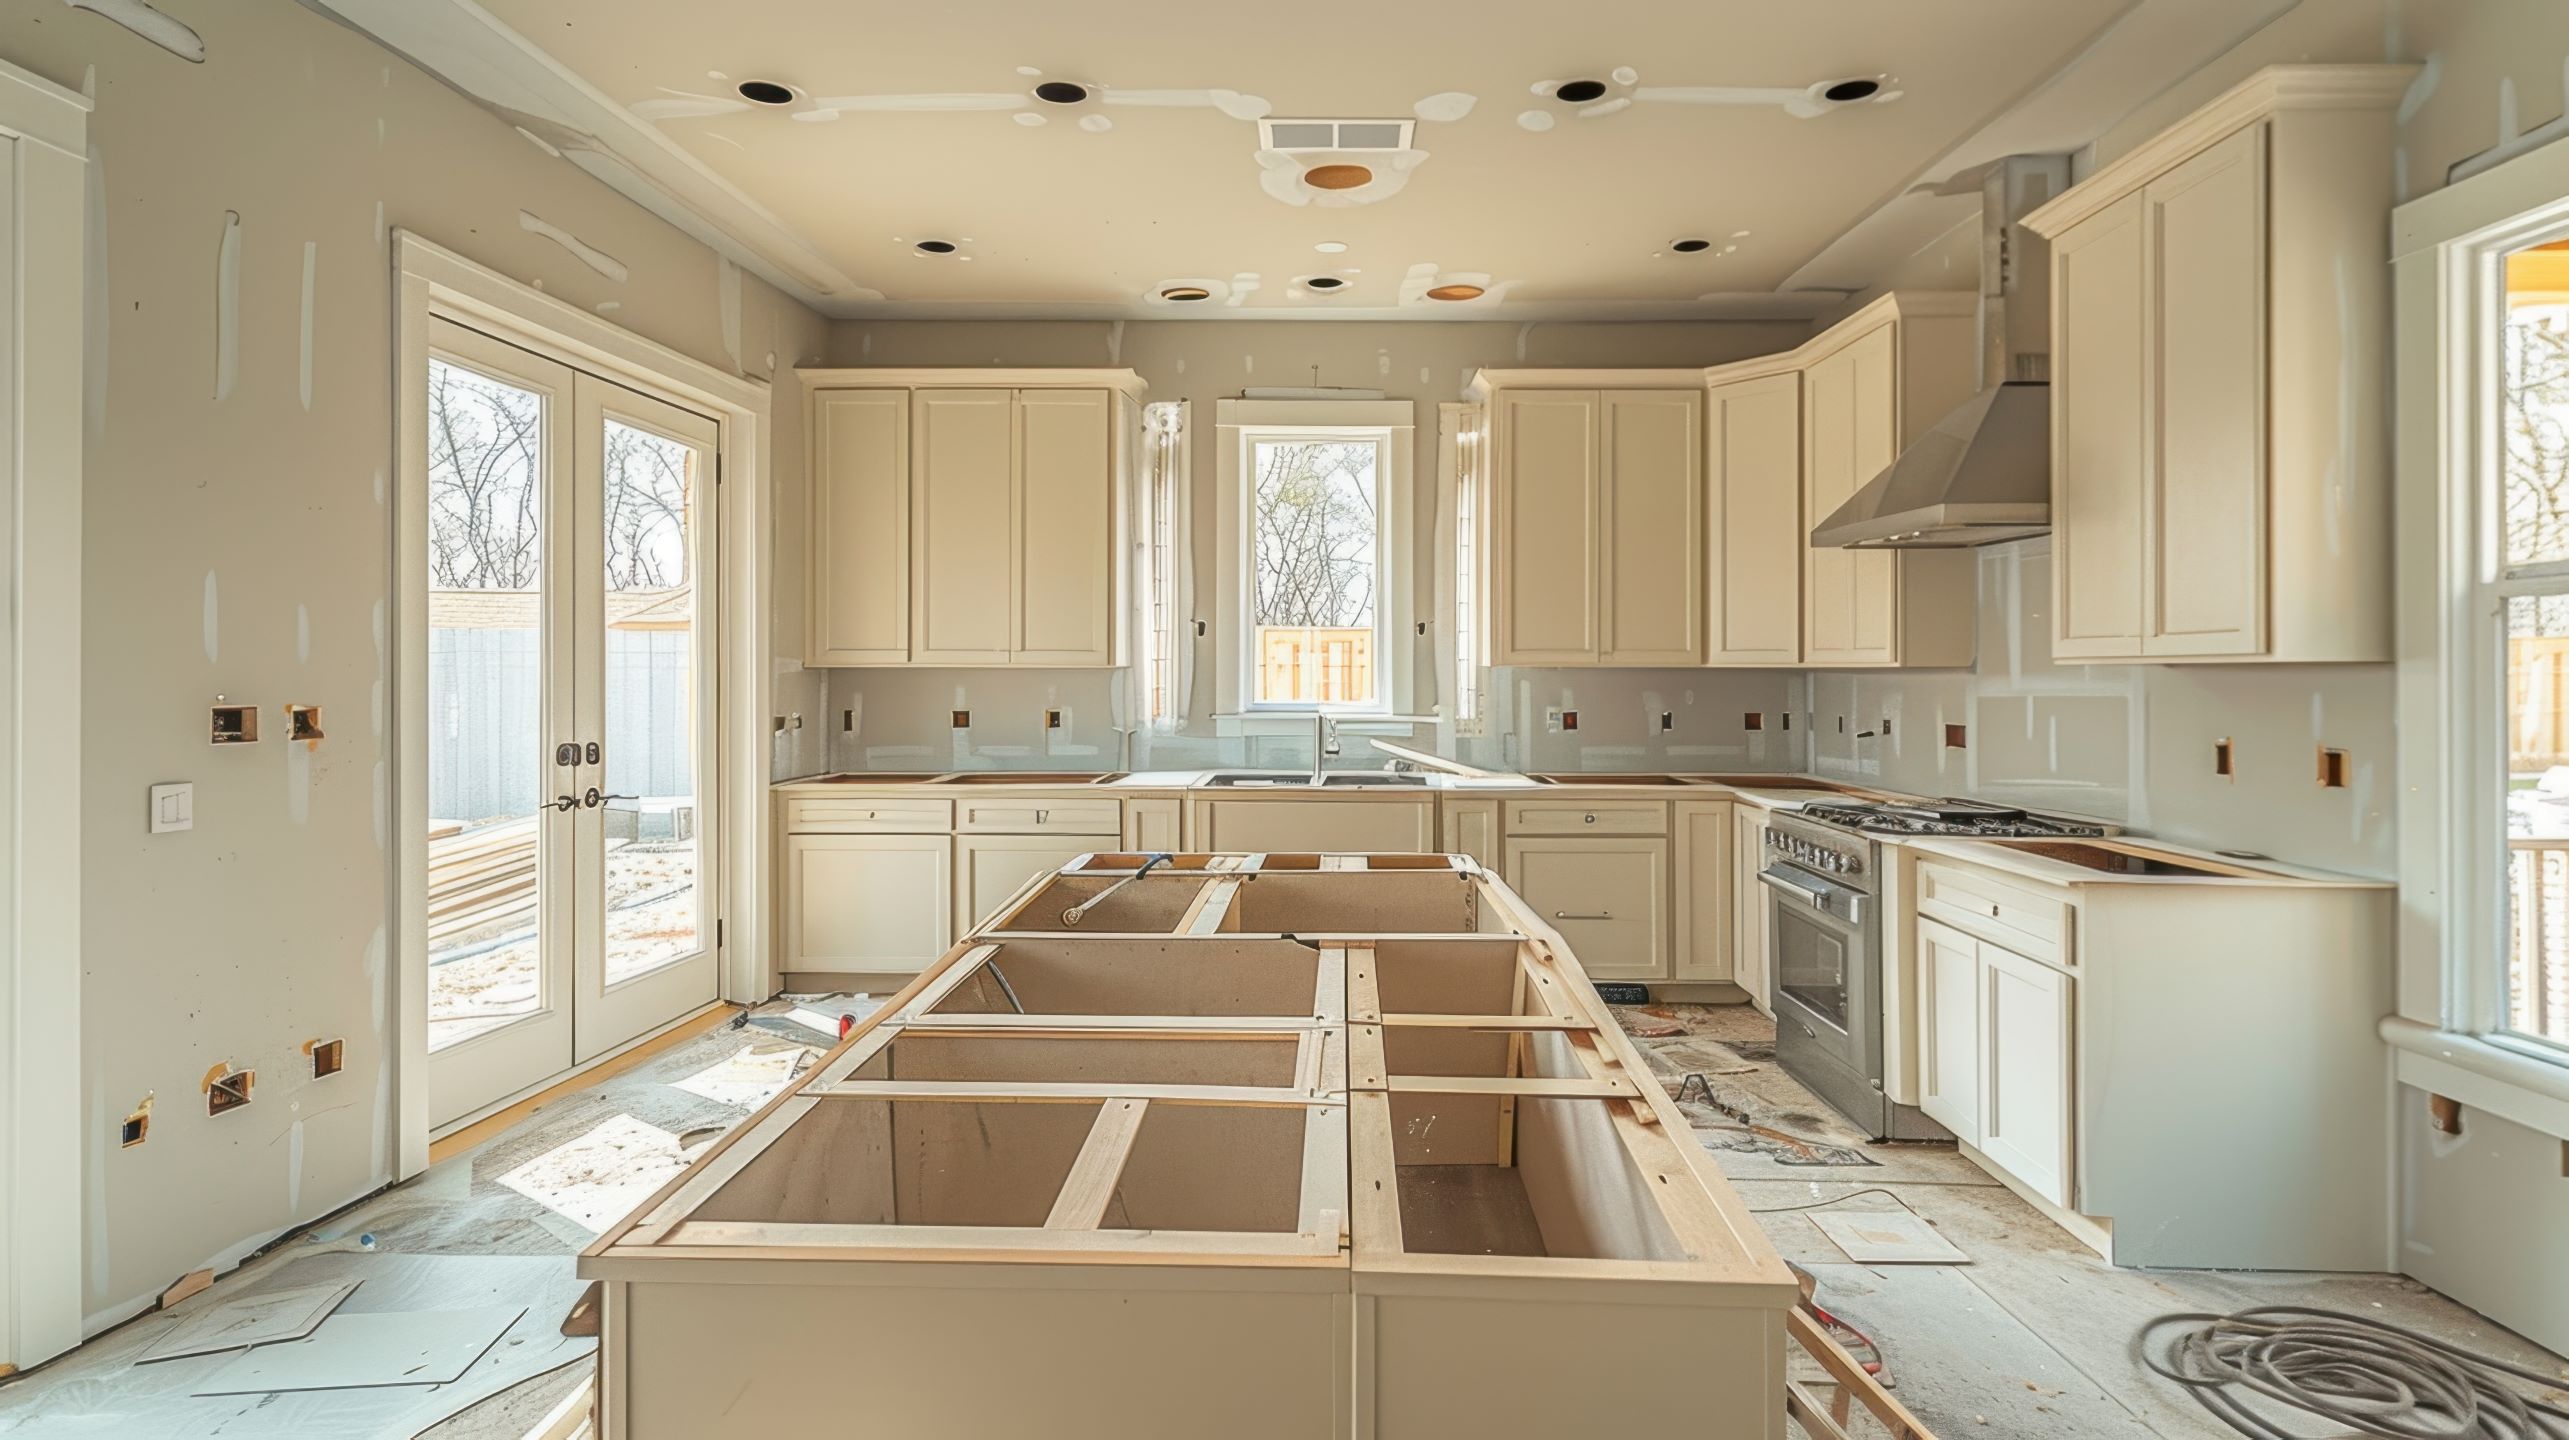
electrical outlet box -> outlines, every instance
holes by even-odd
[[[259,737],[258,706],[226,703],[220,696],[210,712],[210,742],[217,745],[255,743]]]

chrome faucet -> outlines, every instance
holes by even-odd
[[[1314,711],[1314,750],[1312,770],[1312,783],[1320,784],[1326,758],[1342,754],[1335,721],[1324,712]]]

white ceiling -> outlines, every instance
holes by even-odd
[[[2033,117],[2044,144],[2074,147],[2288,0],[1828,0],[1594,0],[1575,6],[1520,0],[1420,0],[1311,10],[1135,0],[1100,6],[1033,0],[906,6],[819,0],[328,0],[332,7],[508,115],[574,160],[834,315],[1635,318],[1811,314],[1891,261],[1968,216],[1971,202],[1918,194]],[[1261,118],[1408,121],[1407,148],[1364,154],[1265,148]],[[1351,191],[1312,186],[1308,167],[1355,163],[1374,177]],[[1817,87],[1857,77],[1878,83],[1880,96],[1847,105],[1812,98]],[[737,89],[752,80],[789,87],[785,105],[751,105]],[[1088,98],[1056,105],[1031,93],[1046,82],[1074,82]],[[1601,82],[1603,97],[1577,104],[1551,92],[1572,79]],[[1426,298],[1427,289],[1461,283],[1487,292],[1461,304]],[[1211,292],[1202,303],[1171,305],[1159,292],[1183,283]],[[1712,242],[1695,255],[1669,249],[1682,236]],[[933,258],[915,248],[931,238],[958,248]]]

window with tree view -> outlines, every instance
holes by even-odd
[[[2500,431],[2503,448],[2497,590],[2503,601],[2506,720],[2509,943],[2501,1028],[2547,1045],[2569,1046],[2569,240],[2519,251],[2507,260]]]
[[[1378,662],[1384,648],[1378,600],[1382,580],[1382,442],[1374,437],[1255,436],[1248,439],[1251,703],[1266,706],[1375,708],[1382,703]]]

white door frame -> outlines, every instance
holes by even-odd
[[[16,622],[0,632],[0,1174],[0,1366],[27,1367],[70,1349],[82,1339],[83,1106],[63,1085],[80,1076],[81,561],[87,98],[0,60],[0,173],[8,183],[0,214],[10,233],[0,245],[0,382],[0,572]]]
[[[388,709],[393,761],[387,796],[387,884],[400,978],[392,1000],[399,1051],[393,1079],[397,1136],[395,1180],[426,1169],[431,1130],[428,1119],[425,914],[419,889],[426,867],[425,789],[427,737],[404,723],[406,703],[426,690],[427,656],[409,637],[409,620],[426,605],[426,548],[409,502],[426,494],[425,451],[412,455],[408,437],[424,436],[429,319],[445,317],[589,372],[700,406],[720,422],[720,658],[723,835],[721,893],[739,899],[727,907],[718,994],[736,1003],[763,1000],[773,992],[767,907],[770,662],[770,383],[726,373],[537,291],[405,230],[395,233],[394,395],[392,569],[395,581],[387,638],[394,655]]]

